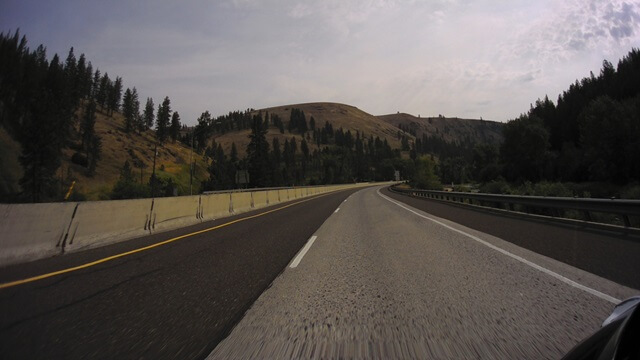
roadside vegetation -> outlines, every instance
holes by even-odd
[[[536,101],[526,113],[506,123],[503,129],[504,141],[499,145],[486,144],[442,143],[426,140],[412,144],[412,148],[418,155],[430,153],[438,157],[436,172],[444,184],[476,184],[479,191],[488,193],[551,196],[565,196],[640,199],[640,50],[632,49],[616,66],[605,60],[598,76],[593,74],[576,82],[560,95],[555,103],[546,97]]]

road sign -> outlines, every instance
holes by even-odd
[[[249,182],[249,174],[247,170],[237,170],[235,176],[236,184],[248,184]]]

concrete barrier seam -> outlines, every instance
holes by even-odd
[[[79,204],[80,203],[76,203],[75,207],[68,225],[65,233],[64,227],[60,238],[56,246],[61,248],[61,252],[63,253],[67,238],[72,224],[73,224],[73,220],[77,211]]]
[[[69,244],[72,245],[75,238],[79,225],[79,224],[80,223],[76,222],[73,232],[72,236],[71,236]]]

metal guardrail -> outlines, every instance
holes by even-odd
[[[492,208],[497,208],[514,212],[538,214],[568,219],[577,219],[564,215],[568,209],[581,213],[584,220],[589,222],[606,223],[594,220],[593,213],[612,214],[619,216],[626,228],[639,228],[632,225],[631,216],[640,216],[640,200],[575,198],[503,195],[456,192],[410,189],[391,187],[391,191],[407,194],[412,196]]]

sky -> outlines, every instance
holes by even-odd
[[[40,44],[46,45],[49,58],[56,52],[64,59],[72,46],[77,57],[82,53],[103,73],[123,78],[125,87],[136,87],[143,103],[148,96],[157,104],[168,95],[173,109],[179,112],[183,123],[193,124],[205,109],[219,116],[230,111],[309,102],[336,102],[348,104],[375,115],[403,112],[424,117],[440,115],[507,121],[527,111],[532,103],[546,95],[555,102],[559,94],[577,79],[599,73],[604,58],[615,64],[634,47],[640,47],[640,0],[567,0],[561,1],[539,0],[320,0],[304,1],[274,0],[166,1],[162,0],[110,1],[74,0],[1,0],[0,5],[0,31],[7,33],[19,28],[33,50]]]

